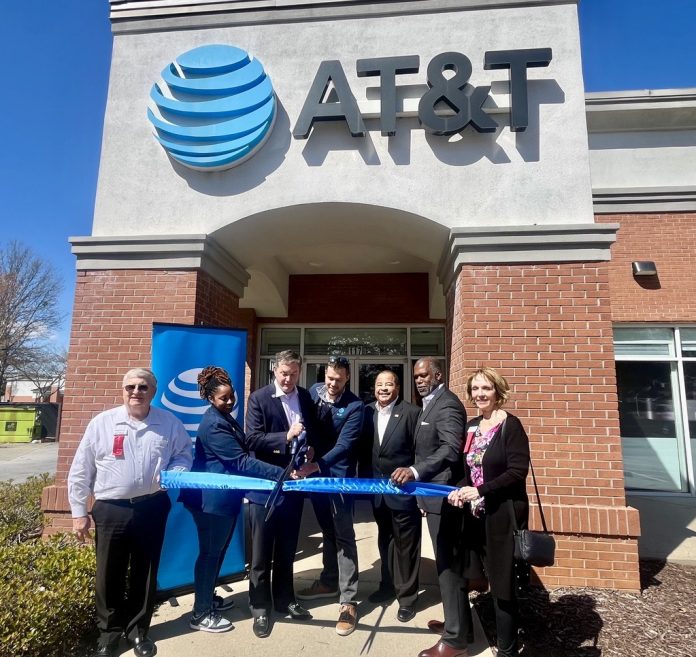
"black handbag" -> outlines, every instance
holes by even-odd
[[[526,562],[529,566],[545,567],[554,565],[555,556],[555,539],[548,532],[532,463],[530,458],[530,464],[537,502],[544,531],[534,531],[527,529],[519,529],[512,502],[509,506],[513,522],[514,559]]]

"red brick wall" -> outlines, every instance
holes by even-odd
[[[239,300],[237,296],[215,280],[203,272],[198,275],[198,282],[196,290],[196,301],[195,322],[210,326],[247,329],[247,354],[245,384],[246,396],[250,394],[255,377],[256,347],[256,315],[254,310],[239,308]]]
[[[612,319],[616,322],[694,322],[696,318],[696,273],[693,268],[696,263],[696,213],[669,213],[665,214],[640,214],[600,215],[596,217],[598,222],[606,223],[615,222],[620,224],[616,242],[612,248],[612,259],[609,265],[609,280],[611,292]],[[658,275],[654,277],[633,277],[631,263],[636,260],[650,260],[656,262]]]
[[[85,427],[93,415],[123,402],[120,387],[123,373],[131,367],[149,366],[151,359],[151,338],[153,322],[193,324],[247,328],[249,332],[248,364],[254,362],[255,318],[253,311],[240,309],[238,298],[204,272],[196,271],[168,271],[115,270],[78,272],[75,296],[55,486],[45,489],[42,500],[43,510],[57,513],[48,532],[69,526],[70,520],[63,515],[68,509],[65,487],[65,479]],[[253,368],[247,366],[247,392]]]
[[[424,273],[388,274],[297,275],[289,276],[289,315],[281,321],[290,322],[397,323],[429,322],[429,299],[428,274]]]
[[[612,586],[604,577],[618,562],[621,574],[611,576],[617,588],[638,589],[637,548],[638,512],[626,507],[620,443],[607,263],[571,263],[550,265],[464,266],[447,298],[452,311],[450,387],[464,399],[466,374],[474,367],[485,364],[500,370],[512,385],[513,397],[508,409],[520,417],[530,437],[533,459],[549,527],[568,551],[560,553],[556,566],[539,573],[540,579],[547,585],[587,585],[603,581],[602,586]],[[535,510],[532,515],[532,526],[540,526]]]

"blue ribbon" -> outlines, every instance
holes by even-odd
[[[457,488],[452,486],[425,482],[411,482],[398,487],[388,479],[336,478],[313,477],[300,480],[288,480],[283,483],[283,492],[297,491],[319,493],[405,495],[412,495],[432,497],[444,497]],[[165,488],[180,488],[257,491],[272,491],[276,483],[271,480],[243,476],[201,472],[161,471],[161,485]]]

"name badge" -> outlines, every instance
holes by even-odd
[[[466,441],[463,447],[463,453],[467,454],[469,451],[471,447],[475,433],[475,431],[470,431],[467,435]]]
[[[112,455],[117,458],[124,458],[124,446],[125,434],[115,434],[113,438],[113,444]]]

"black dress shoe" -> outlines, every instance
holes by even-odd
[[[402,623],[408,622],[414,618],[416,614],[415,606],[400,606],[397,613],[397,619]]]
[[[372,593],[368,595],[368,601],[375,604],[380,604],[392,601],[395,597],[395,591],[393,587],[384,587],[380,586],[377,590]]]
[[[259,638],[264,638],[268,636],[270,632],[269,617],[264,615],[260,615],[262,616],[255,617],[253,621],[253,631],[255,635]]]
[[[133,651],[136,657],[154,657],[157,653],[157,648],[154,642],[147,636],[143,635],[143,636],[138,637],[132,641]]]
[[[312,618],[311,613],[297,602],[293,602],[287,605],[287,615],[289,615],[291,619],[296,620],[308,620]]]

